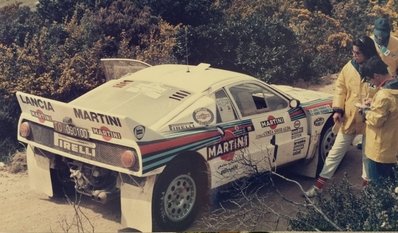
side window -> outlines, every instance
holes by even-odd
[[[232,104],[230,100],[226,94],[224,90],[220,90],[215,93],[217,112],[217,123],[232,121],[237,119],[236,113],[235,112],[232,106]]]
[[[285,108],[289,105],[286,100],[272,92],[262,87],[255,84],[239,84],[241,85],[234,86],[229,89],[243,117],[252,115],[276,110]]]

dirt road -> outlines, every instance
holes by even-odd
[[[76,212],[80,212],[79,217],[86,232],[116,232],[132,229],[124,229],[119,222],[120,216],[120,204],[116,201],[112,201],[104,205],[91,200],[87,198],[82,198],[78,210],[64,198],[54,199],[49,199],[46,195],[33,192],[29,187],[28,177],[26,173],[11,174],[3,170],[0,173],[0,232],[77,232],[81,227],[77,228]],[[298,208],[285,201],[276,191],[276,189],[287,198],[294,201],[300,202],[304,201],[297,186],[289,182],[275,178],[276,187],[265,187],[262,193],[266,198],[266,205],[271,209],[283,215],[290,216],[294,216]],[[359,188],[361,183],[360,174],[360,169],[361,159],[360,152],[356,148],[352,147],[343,161],[335,176],[334,180],[336,181],[342,178],[345,172],[349,174],[351,183]],[[271,211],[266,216],[266,221],[259,223],[259,230],[265,230],[269,231],[278,230],[287,230],[287,220],[279,217]],[[289,167],[282,170],[284,175],[299,182],[304,188],[308,188],[312,184],[313,179],[295,175],[289,172]],[[193,231],[231,230],[229,229],[215,229],[216,225],[211,226],[207,225],[200,219],[188,230]],[[208,216],[211,212],[202,213],[203,216]]]
[[[27,173],[12,174],[5,171],[0,171],[0,232],[77,232],[75,214],[76,212],[74,206],[69,204],[65,198],[53,199],[49,199],[46,195],[35,193],[29,188],[29,185]],[[82,218],[84,228],[89,232],[116,232],[123,227],[119,224],[120,212],[120,206],[116,201],[105,205],[100,204],[85,198],[83,198],[79,209],[90,221],[93,226],[80,214]]]

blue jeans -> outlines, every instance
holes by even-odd
[[[394,168],[396,164],[397,163],[379,163],[368,158],[364,161],[367,172],[368,177],[371,183],[376,184],[382,184],[384,180],[389,179],[387,178],[394,179]]]

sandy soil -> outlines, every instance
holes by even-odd
[[[112,232],[125,231],[119,222],[120,216],[120,203],[116,200],[110,202],[104,205],[83,197],[79,206],[72,206],[66,198],[53,199],[49,199],[46,195],[33,192],[29,187],[28,177],[26,172],[10,173],[6,167],[0,168],[0,232],[95,232]],[[324,79],[322,84],[310,87],[302,86],[302,87],[330,93],[333,92],[333,83],[334,77],[328,77]],[[276,221],[275,225],[269,227],[269,230],[286,230],[287,224]],[[311,183],[313,179],[307,179],[300,178],[308,187]],[[201,229],[200,225],[195,224],[197,229]]]
[[[86,232],[116,232],[123,227],[119,224],[120,214],[120,204],[116,201],[103,205],[85,198],[83,198],[79,207],[69,204],[65,198],[53,199],[48,198],[46,195],[33,192],[29,187],[28,177],[26,172],[13,174],[3,170],[0,174],[0,232],[78,232],[81,227],[77,228],[78,224],[76,213],[80,213],[82,224]]]

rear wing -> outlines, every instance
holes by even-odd
[[[163,138],[163,136],[151,130],[137,122],[127,117],[109,113],[97,111],[50,99],[20,92],[17,92],[16,95],[22,111],[21,115],[21,119],[25,119],[53,129],[58,132],[84,139],[93,139],[109,143],[125,146],[132,147],[138,150],[137,141],[157,140]],[[65,132],[72,129],[66,129],[64,125],[73,125],[73,132]]]
[[[152,66],[142,61],[132,59],[114,58],[105,58],[100,60],[106,77],[106,81],[109,81],[114,79],[118,79],[123,76],[129,73],[134,73],[140,70]]]

